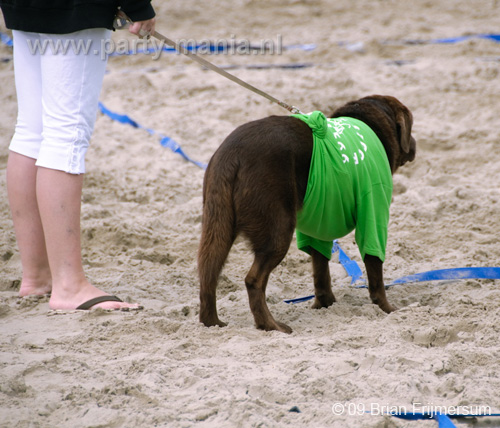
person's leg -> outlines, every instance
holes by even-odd
[[[16,88],[18,104],[18,114],[15,133],[10,145],[9,157],[7,167],[7,188],[10,207],[23,270],[21,284],[19,292],[20,296],[34,295],[42,295],[51,291],[51,275],[48,262],[42,225],[39,215],[36,194],[36,180],[37,168],[35,164],[42,138],[42,122],[40,57],[32,54],[29,50],[28,39],[33,42],[37,39],[37,35],[14,31],[14,64]]]
[[[37,191],[38,203],[46,239],[46,244],[53,281],[52,293],[49,304],[52,309],[74,309],[83,303],[93,298],[107,294],[89,283],[84,273],[81,256],[80,223],[80,214],[83,174],[77,175],[38,166],[37,185]],[[97,305],[103,308],[112,309],[132,306],[126,303],[114,302],[108,302]]]
[[[10,205],[18,247],[20,252],[22,267],[22,277],[19,296],[33,295],[43,295],[51,291],[51,274],[48,261],[42,224],[40,218],[36,194],[36,178],[38,169],[35,165],[35,159],[10,151],[7,167],[7,186]]]
[[[43,55],[41,64],[43,88],[42,104],[43,108],[43,140],[37,162],[37,200],[44,232],[49,263],[52,276],[52,292],[49,304],[52,309],[74,309],[87,300],[108,294],[91,285],[85,277],[81,258],[80,215],[83,175],[85,171],[84,159],[96,117],[99,94],[107,62],[94,53],[100,50],[101,40],[109,35],[109,31],[96,29],[60,36],[43,35],[43,37],[86,43],[91,40],[93,44],[87,54],[78,54],[71,50],[64,55],[55,55],[49,52]],[[105,302],[95,306],[110,309],[138,306],[122,302]]]

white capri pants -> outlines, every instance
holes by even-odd
[[[85,173],[85,156],[96,119],[98,101],[107,62],[103,47],[110,36],[110,30],[100,28],[80,31],[69,34],[47,34],[13,31],[15,79],[18,103],[18,116],[14,135],[9,150],[37,160],[35,165],[74,174]]]

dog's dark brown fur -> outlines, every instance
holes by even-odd
[[[308,125],[296,118],[288,116],[273,116],[242,125],[230,134],[212,157],[205,175],[203,193],[204,200],[202,234],[198,257],[198,267],[200,282],[200,321],[207,326],[226,326],[218,317],[216,305],[216,291],[218,278],[230,250],[237,235],[242,234],[250,241],[255,257],[253,264],[245,279],[251,309],[258,329],[292,332],[290,327],[275,320],[268,309],[265,293],[268,279],[271,272],[282,260],[289,249],[296,223],[296,212],[301,209],[306,190],[313,144],[312,132]],[[375,95],[351,102],[336,110],[332,117],[348,116],[362,120],[375,132],[385,147],[392,173],[400,166],[415,158],[416,144],[411,134],[412,113],[395,98]],[[331,287],[328,260],[321,254],[313,250],[312,256],[315,298],[312,308],[329,307],[335,300]],[[383,279],[382,261],[378,257],[366,255],[364,261],[367,273],[371,300],[387,313],[396,309],[387,301]]]

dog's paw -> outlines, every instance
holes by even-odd
[[[388,312],[387,313],[395,312],[395,311],[399,310],[399,307],[389,304]]]
[[[287,334],[291,334],[293,332],[292,328],[285,324],[280,322],[277,322],[278,328],[277,330]]]
[[[315,300],[311,307],[313,309],[317,309],[326,308],[330,306],[337,301],[332,293],[331,295],[317,297],[316,295]]]
[[[207,327],[212,327],[216,326],[221,327],[226,327],[228,323],[224,323],[217,318],[216,319],[204,320],[199,319],[201,320],[199,321]]]
[[[391,303],[386,302],[385,304],[378,304],[381,310],[388,314],[394,312],[398,310],[398,307],[395,306],[390,304]]]
[[[269,331],[279,331],[288,334],[292,333],[293,330],[287,325],[283,323],[273,320],[272,321],[272,322],[267,323],[264,325],[257,325],[257,328],[262,330]]]

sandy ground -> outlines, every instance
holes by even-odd
[[[203,170],[160,145],[157,137],[99,115],[88,158],[82,209],[83,258],[88,277],[100,288],[146,306],[141,313],[92,312],[56,315],[48,311],[48,299],[17,297],[21,268],[6,196],[5,167],[17,109],[11,61],[1,61],[0,72],[0,427],[438,427],[435,421],[410,422],[379,414],[382,410],[436,408],[500,412],[500,282],[480,280],[423,283],[392,287],[388,299],[401,309],[387,316],[371,303],[366,290],[354,288],[336,259],[330,263],[337,302],[331,308],[315,311],[308,304],[286,305],[282,299],[312,294],[310,259],[294,247],[269,279],[268,302],[274,316],[294,328],[292,335],[255,330],[243,281],[253,257],[242,240],[234,246],[220,282],[217,301],[221,318],[230,324],[225,328],[206,328],[198,322],[198,291],[196,255],[200,232]],[[281,37],[283,45],[316,44],[315,50],[285,49],[278,55],[209,55],[215,64],[241,66],[232,73],[307,112],[318,108],[326,113],[347,101],[374,93],[395,95],[413,111],[418,149],[417,160],[396,173],[385,273],[387,281],[426,270],[473,266],[499,266],[500,254],[500,102],[500,44],[475,37],[456,44],[404,44],[403,40],[421,40],[499,32],[500,5],[494,0],[355,0],[216,0],[204,2],[184,1],[155,2],[159,31],[174,39],[259,41]],[[165,54],[158,60],[144,54],[110,58],[100,100],[113,111],[128,114],[141,124],[173,138],[193,158],[206,163],[228,133],[241,123],[273,114],[286,114],[285,110],[176,54]],[[352,235],[340,240],[342,248],[356,261],[361,261]],[[248,69],[242,66],[296,64],[309,63],[313,66],[296,69]],[[480,418],[477,426],[500,426],[500,419]],[[11,50],[0,44],[0,59],[11,58]],[[132,39],[120,31],[112,39]]]

